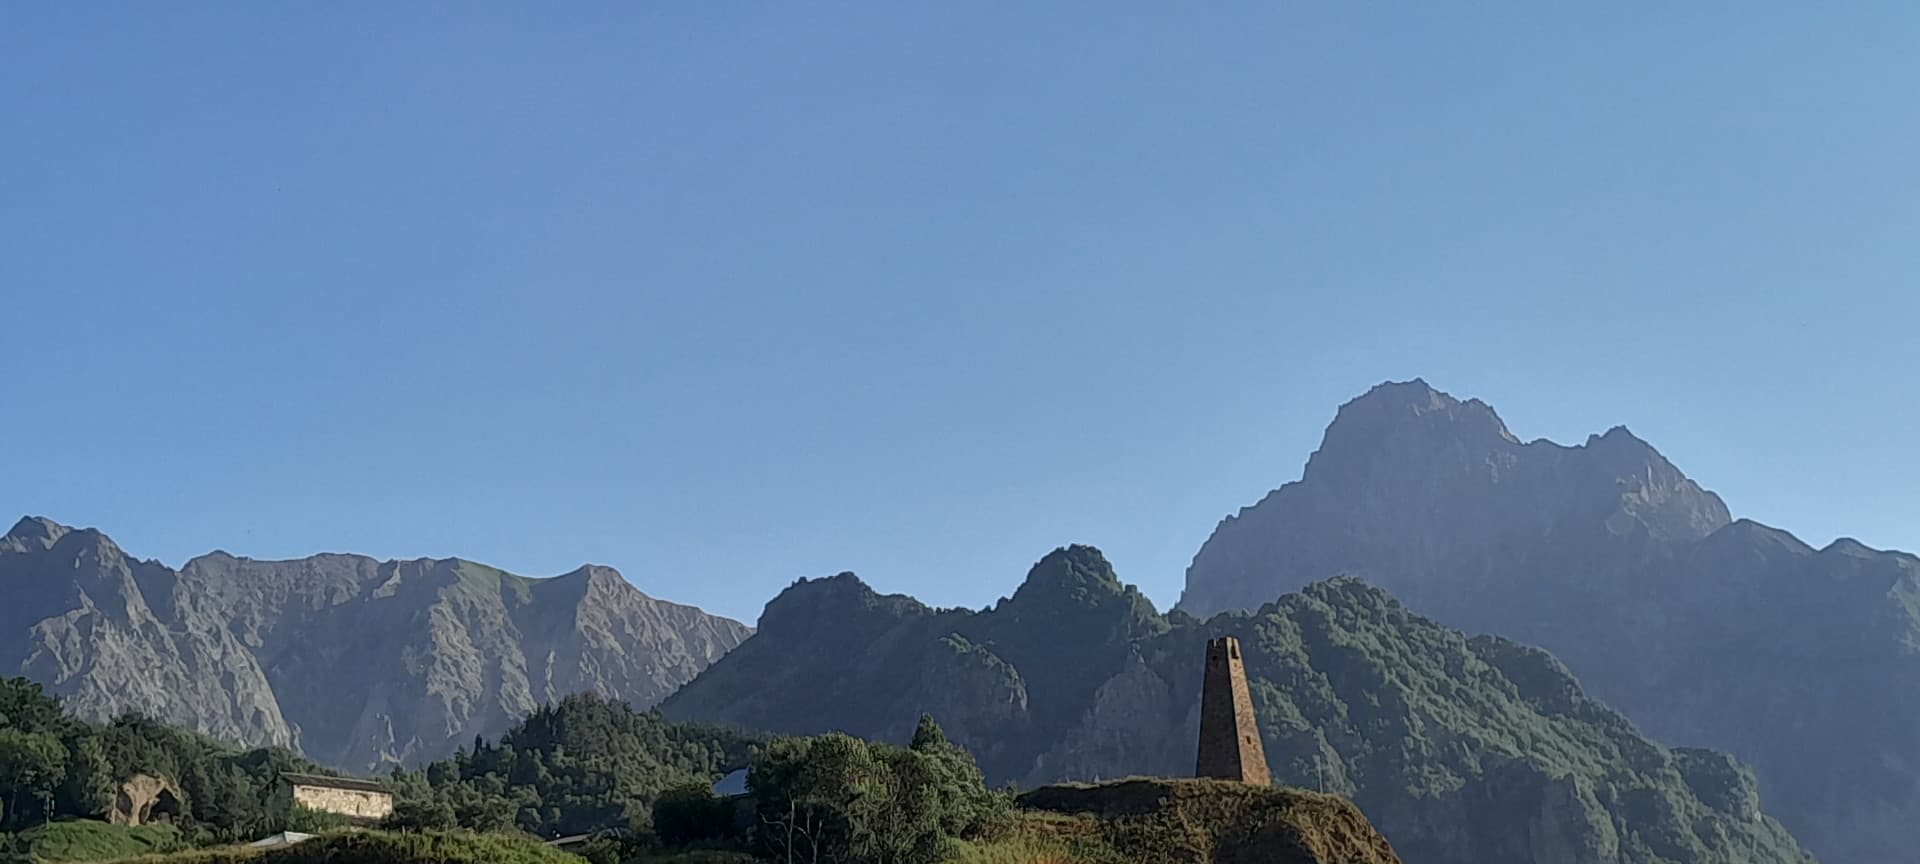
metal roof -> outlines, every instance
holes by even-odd
[[[747,783],[748,771],[744,768],[728,773],[712,786],[712,790],[715,795],[722,797],[736,797],[745,795],[749,792]]]
[[[293,845],[311,839],[314,835],[307,833],[284,831],[250,843],[246,846],[253,848],[274,848]]]

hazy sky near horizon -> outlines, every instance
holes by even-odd
[[[262,558],[348,550],[384,557],[463,556],[537,576],[611,563],[650,593],[749,620],[793,578],[845,571],[941,605],[982,606],[1011,591],[1034,560],[1064,542],[1093,543],[1164,608],[1177,599],[1185,566],[1217,520],[1298,474],[1338,404],[1382,380],[1414,378],[1492,403],[1518,435],[1570,442],[1624,423],[1745,515],[1823,543],[1844,534],[1881,547],[1920,548],[1916,317],[1920,310],[1920,10],[1908,3],[1842,9],[1794,4],[1237,4],[1193,8],[1102,2],[1046,4],[565,4],[8,4],[0,23],[0,360],[7,372],[0,509],[103,528],[133,554],[176,564],[214,547]]]

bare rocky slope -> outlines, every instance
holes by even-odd
[[[322,763],[358,772],[441,757],[477,736],[495,737],[544,703],[578,692],[594,692],[646,707],[656,703],[746,638],[751,630],[737,622],[649,597],[608,567],[588,566],[554,578],[526,578],[462,559],[395,561],[331,554],[288,561],[259,561],[213,552],[176,569],[131,557],[96,529],[75,530],[41,518],[25,518],[0,540],[0,670],[39,680],[78,713],[99,719],[131,710],[237,743],[289,745]]]
[[[1486,403],[1455,398],[1417,381],[1382,385],[1341,407],[1300,478],[1222,522],[1192,561],[1179,610],[1198,615],[1259,607],[1277,595],[1341,574],[1358,576],[1444,624],[1543,646],[1565,662],[1588,690],[1663,743],[1722,749],[1753,765],[1768,808],[1824,861],[1857,864],[1911,859],[1920,832],[1920,559],[1843,540],[1817,551],[1781,530],[1730,517],[1727,506],[1621,426],[1574,446],[1518,439]]]

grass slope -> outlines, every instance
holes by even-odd
[[[89,820],[53,821],[20,833],[16,840],[32,860],[48,862],[100,861],[168,852],[185,847],[179,832],[169,824],[132,827]]]
[[[1213,780],[1134,779],[1098,785],[1073,784],[1044,787],[1019,797],[1023,813],[1013,833],[997,842],[955,849],[954,864],[1038,864],[1044,862],[1199,864],[1399,864],[1398,855],[1352,803],[1336,796]]]
[[[127,864],[233,864],[240,861],[249,864],[580,864],[581,859],[523,836],[458,832],[393,833],[383,832],[347,832],[319,837],[290,847],[268,850],[232,847],[130,859]]]

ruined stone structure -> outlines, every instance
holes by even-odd
[[[1196,776],[1236,780],[1259,785],[1271,785],[1271,779],[1254,714],[1239,643],[1236,637],[1223,637],[1207,643],[1201,709]]]
[[[303,774],[281,773],[281,804],[298,805],[314,811],[336,814],[354,819],[372,821],[383,819],[392,812],[392,794],[377,782],[355,779]]]
[[[110,824],[133,826],[172,822],[181,815],[181,796],[177,787],[169,779],[143,774],[134,774],[116,792],[114,801],[107,814]]]

